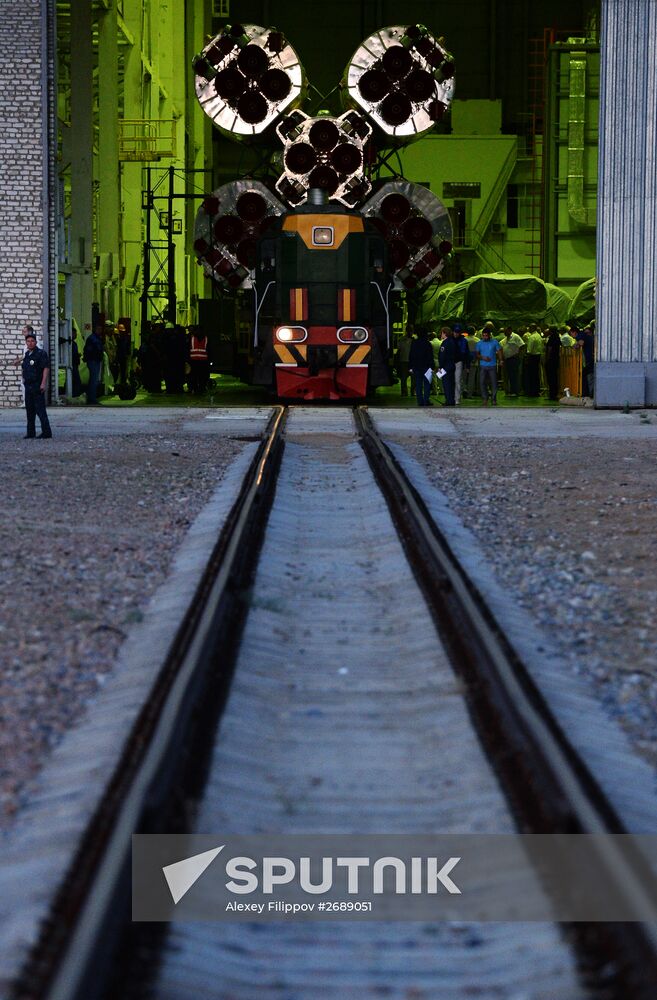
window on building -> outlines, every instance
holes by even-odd
[[[507,218],[506,220],[507,228],[512,229],[518,228],[519,210],[518,189],[520,185],[514,184],[509,184],[507,188]]]
[[[533,229],[539,224],[540,214],[540,189],[538,185],[524,184],[509,184],[507,188],[507,200],[506,225],[508,229]]]

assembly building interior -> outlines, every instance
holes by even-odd
[[[454,58],[456,87],[449,112],[414,141],[383,151],[374,167],[373,180],[406,179],[429,189],[447,207],[453,232],[453,248],[440,279],[450,285],[479,274],[534,275],[572,296],[594,277],[598,126],[599,58],[597,5],[587,0],[467,0],[467,18],[461,2],[430,3],[340,2],[319,8],[293,0],[285,3],[215,0],[96,0],[87,6],[58,0],[56,15],[57,159],[56,231],[59,394],[70,394],[71,332],[77,333],[80,346],[96,321],[127,323],[136,348],[145,323],[206,324],[215,338],[215,368],[232,369],[249,325],[242,294],[209,279],[194,249],[194,222],[205,197],[223,184],[242,178],[265,179],[280,169],[280,153],[272,144],[234,142],[203,113],[195,89],[194,60],[211,39],[236,22],[277,28],[295,49],[305,80],[304,110],[311,115],[341,114],[341,77],[360,43],[383,25],[424,24]],[[426,310],[429,318],[437,291],[432,285]]]

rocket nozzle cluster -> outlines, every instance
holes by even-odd
[[[452,100],[454,88],[454,67],[452,57],[438,40],[422,25],[397,26],[381,29],[364,41],[354,54],[345,71],[342,83],[344,104],[358,110],[390,140],[405,142],[428,130],[441,120]]]
[[[255,181],[235,181],[224,185],[204,199],[196,217],[194,248],[198,258],[208,276],[233,289],[251,287],[258,239],[265,233],[285,210],[285,206],[273,195],[265,185]]]
[[[387,241],[396,286],[414,289],[438,278],[451,248],[452,233],[448,212],[437,197],[425,188],[400,179],[372,185],[371,167],[378,149],[404,144],[433,128],[443,118],[454,92],[454,62],[442,43],[420,24],[382,28],[363,42],[348,64],[341,85],[344,114],[310,117],[299,109],[307,93],[307,80],[297,54],[280,30],[253,25],[231,24],[209,42],[193,62],[198,100],[204,111],[227,137],[241,141],[281,143],[281,172],[276,181],[237,181],[226,184],[205,199],[196,219],[195,250],[207,274],[231,288],[252,287],[257,241],[278,216],[305,203],[311,190],[324,192],[326,199],[357,210],[376,225]]]
[[[305,97],[307,83],[303,69],[295,52],[282,33],[274,29],[266,29],[259,26],[234,24],[228,26],[206,46],[193,62],[197,97],[202,108],[220,130],[234,139],[260,137],[275,125],[282,115],[298,106]]]
[[[284,145],[283,159],[284,170],[276,185],[276,189],[287,202],[295,207],[306,201],[309,189],[322,189],[328,197],[349,207],[357,206],[371,190],[371,185],[365,175],[365,146],[372,130],[365,120],[353,111],[338,118],[327,116],[310,118],[297,110],[279,125],[277,131]]]
[[[441,201],[425,187],[397,179],[386,183],[362,206],[361,213],[377,227],[387,241],[391,267],[403,287],[409,290],[420,287],[434,280],[439,276],[452,249],[452,228],[448,213]]]

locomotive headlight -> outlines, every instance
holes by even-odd
[[[285,326],[277,329],[275,332],[276,339],[280,342],[285,343],[297,343],[305,341],[307,337],[307,331],[304,327],[298,326]]]
[[[312,228],[312,242],[314,246],[332,246],[334,241],[334,232],[333,227],[322,227],[316,226]]]
[[[362,327],[342,327],[337,332],[337,337],[340,342],[348,344],[365,342],[368,338],[368,333],[366,329]]]

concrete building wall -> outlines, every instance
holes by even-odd
[[[596,399],[597,406],[657,406],[657,109],[657,0],[602,0],[602,51],[600,141],[599,151],[597,332]]]
[[[52,349],[48,327],[52,325],[50,285],[50,211],[48,201],[48,168],[46,151],[48,138],[48,57],[46,0],[23,0],[20,4],[0,3],[0,175],[2,179],[2,194],[0,200],[0,406],[13,406],[21,403],[20,377],[10,360],[22,351],[21,329],[25,323],[33,325],[39,334],[44,334],[44,345]]]

